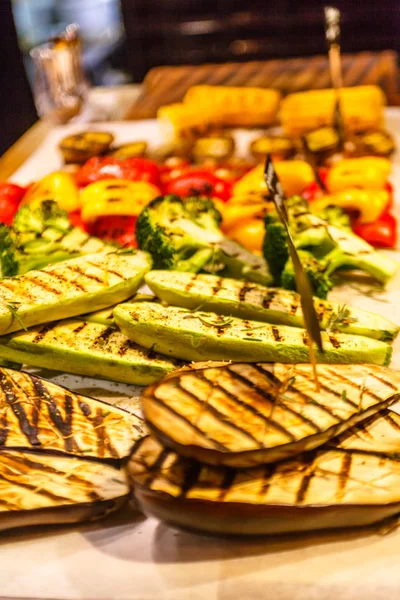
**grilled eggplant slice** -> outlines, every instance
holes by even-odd
[[[179,363],[137,346],[113,326],[74,319],[48,324],[22,332],[0,337],[0,358],[5,358],[35,367],[51,369],[139,385],[148,385],[157,381],[176,368]]]
[[[2,425],[0,435],[0,454],[4,450],[32,451],[71,454],[77,457],[113,461],[121,461],[129,456],[134,445],[144,434],[144,424],[140,418],[123,410],[92,398],[82,396],[44,379],[23,372],[0,368],[0,412]]]
[[[375,453],[380,453],[396,457],[400,457],[400,416],[393,410],[387,409],[379,412],[381,413],[361,422],[333,440],[331,444],[339,448],[347,450],[358,450]]]
[[[266,465],[248,469],[206,466],[196,461],[181,457],[160,445],[154,438],[146,437],[138,446],[129,463],[129,472],[136,500],[143,512],[173,525],[214,534],[244,535],[274,534],[371,525],[400,512],[400,460],[376,454],[335,449],[315,451],[276,465]]]
[[[121,304],[114,309],[114,319],[124,334],[139,345],[165,355],[190,361],[213,360],[229,360],[251,362],[261,361],[295,363],[309,362],[309,354],[307,334],[305,330],[299,328],[273,325],[230,317],[226,317],[200,311],[189,311],[185,309],[153,303],[143,302],[132,304]],[[392,351],[391,347],[383,342],[365,337],[345,334],[322,333],[324,352],[316,354],[320,363],[368,363],[382,365],[389,364]]]
[[[276,288],[268,288],[261,285],[210,275],[155,270],[148,272],[145,276],[146,283],[156,296],[162,301],[172,305],[194,310],[199,307],[209,312],[281,325],[287,325],[295,327],[304,327],[304,322],[299,293]],[[321,329],[327,329],[333,323],[334,330],[349,334],[360,335],[388,342],[394,340],[400,331],[400,327],[379,315],[351,307],[346,307],[349,313],[341,321],[338,317],[342,308],[337,304],[315,298],[314,303]]]
[[[129,492],[129,484],[124,472],[112,466],[94,461],[83,460],[76,457],[58,456],[10,451],[0,451],[0,531],[18,527],[47,524],[73,523],[101,518],[118,509],[126,502]]]
[[[38,271],[31,271],[21,276],[10,278],[0,281],[0,334],[12,332],[56,319],[72,317],[93,310],[99,310],[126,300],[136,292],[142,281],[144,275],[151,267],[150,255],[141,251],[135,251],[131,254],[105,253],[85,256],[52,265]]]
[[[384,367],[343,365],[332,367],[318,364],[318,374],[321,390],[316,392],[311,365],[253,364],[237,363],[218,367],[206,366],[179,371],[147,389],[142,397],[142,405],[148,427],[166,446],[175,448],[182,456],[193,457],[205,463],[241,467],[279,461],[319,446],[393,403],[399,398],[400,374]]]
[[[110,132],[90,131],[86,131],[65,137],[61,142],[59,147],[64,159],[65,163],[83,163],[91,157],[106,153],[114,139],[114,137]]]
[[[148,146],[147,142],[143,141],[137,141],[135,142],[127,143],[111,149],[108,154],[108,155],[118,159],[123,160],[145,156]]]

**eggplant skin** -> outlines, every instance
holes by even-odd
[[[179,456],[162,446],[149,435],[137,448],[128,465],[128,472],[134,487],[134,496],[139,507],[145,514],[161,519],[171,525],[208,533],[228,535],[259,535],[301,532],[313,530],[344,528],[372,525],[397,514],[400,510],[400,461],[380,454],[332,449],[322,449],[276,465],[244,469],[212,467]]]
[[[110,514],[119,510],[125,505],[128,500],[128,494],[121,497],[111,500],[98,501],[90,503],[63,506],[51,508],[16,511],[11,511],[6,513],[0,514],[0,532],[23,527],[27,527],[43,525],[52,525],[71,524],[89,521],[99,520],[105,518]]]

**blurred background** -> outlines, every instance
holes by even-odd
[[[325,52],[323,17],[324,2],[311,0],[188,0],[0,0],[2,81],[0,92],[2,122],[12,114],[11,122],[5,123],[0,151],[4,151],[35,119],[36,115],[29,86],[33,86],[33,68],[29,54],[30,49],[62,31],[68,23],[79,23],[83,45],[83,65],[88,78],[95,86],[111,86],[141,82],[148,71],[154,66],[165,65],[213,63],[317,55]],[[334,3],[342,12],[342,29],[347,32],[342,41],[342,52],[391,49],[397,51],[400,45],[400,0],[339,0]]]

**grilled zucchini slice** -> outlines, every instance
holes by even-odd
[[[296,151],[295,145],[291,139],[283,136],[277,136],[270,135],[266,136],[263,136],[256,139],[250,144],[250,152],[258,161],[265,161],[268,154],[276,158],[283,159],[288,159],[294,155]]]
[[[38,271],[31,271],[21,276],[0,280],[0,334],[16,331],[53,320],[71,317],[93,310],[100,310],[123,301],[133,295],[141,284],[144,275],[151,267],[151,256],[143,251],[134,251],[130,254],[104,253],[84,256],[55,264]]]
[[[134,304],[121,304],[114,309],[114,319],[125,335],[138,344],[165,355],[190,361],[213,360],[227,360],[251,362],[266,361],[270,362],[301,363],[309,362],[309,354],[307,334],[305,330],[299,328],[266,324],[232,317],[226,317],[207,312],[189,310],[154,303],[142,302]],[[365,337],[345,334],[330,334],[323,332],[322,336],[324,348],[324,353],[317,353],[318,361],[324,363],[368,363],[382,365],[389,364],[393,349],[386,343]]]
[[[0,414],[7,427],[2,427],[0,435],[0,457],[3,450],[31,451],[69,454],[77,457],[120,462],[129,456],[136,441],[144,436],[144,423],[139,417],[95,399],[77,394],[45,379],[23,372],[0,368]]]
[[[212,135],[214,136],[202,137],[197,139],[194,144],[192,152],[194,159],[199,162],[210,159],[217,161],[221,161],[229,159],[233,154],[235,146],[233,136],[223,135]]]
[[[216,367],[205,366],[179,371],[145,391],[141,402],[148,426],[164,444],[175,449],[181,454],[211,464],[242,467],[279,461],[319,446],[346,430],[388,406],[399,398],[400,374],[384,367],[343,365],[330,366],[318,365],[318,374],[321,390],[316,392],[311,365],[253,364],[239,363]]]
[[[299,293],[276,288],[267,288],[261,285],[210,275],[155,270],[148,272],[145,277],[146,283],[154,294],[163,302],[192,310],[199,308],[218,314],[295,327],[304,327],[304,322]],[[361,335],[388,342],[394,340],[400,331],[400,327],[382,316],[352,307],[348,307],[348,316],[342,320],[336,319],[335,331],[357,335]],[[314,303],[321,329],[327,329],[339,314],[341,307],[337,304],[315,298]]]
[[[10,451],[0,452],[0,530],[46,524],[74,523],[102,518],[122,507],[129,495],[129,484],[124,472],[112,466],[102,463],[80,459],[75,457],[57,456]]]
[[[86,131],[65,137],[61,142],[59,147],[64,159],[65,163],[83,163],[90,158],[107,152],[115,137],[110,132],[92,131]]]
[[[172,525],[214,534],[245,535],[275,534],[370,525],[397,514],[400,510],[400,461],[377,454],[335,449],[315,451],[275,465],[260,466],[250,469],[237,469],[206,466],[198,462],[183,458],[162,446],[153,438],[147,436],[138,446],[128,466],[130,477],[134,487],[134,496],[139,506],[147,515],[156,517]]]
[[[175,369],[178,363],[137,346],[114,327],[96,323],[72,319],[48,324],[22,332],[0,337],[0,358],[4,358],[35,367],[51,369],[139,385],[149,385]]]

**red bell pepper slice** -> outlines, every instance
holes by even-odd
[[[397,243],[397,220],[390,212],[386,211],[378,220],[372,223],[362,224],[356,221],[352,225],[353,230],[356,234],[374,247],[383,248],[395,248]]]
[[[26,192],[26,188],[20,186],[9,182],[0,183],[0,222],[7,225],[11,225],[14,217]]]
[[[100,180],[105,179],[123,179],[135,181],[144,181],[159,187],[161,182],[160,175],[160,168],[155,162],[148,159],[140,158],[133,158],[122,160],[110,157],[93,157],[86,162],[79,170],[76,176],[76,181],[78,186],[83,187]]]
[[[232,194],[232,186],[230,182],[217,177],[212,173],[206,170],[191,170],[172,180],[166,186],[166,193],[176,195],[182,197],[187,197],[195,195],[201,195],[218,198],[225,202],[229,200]]]

